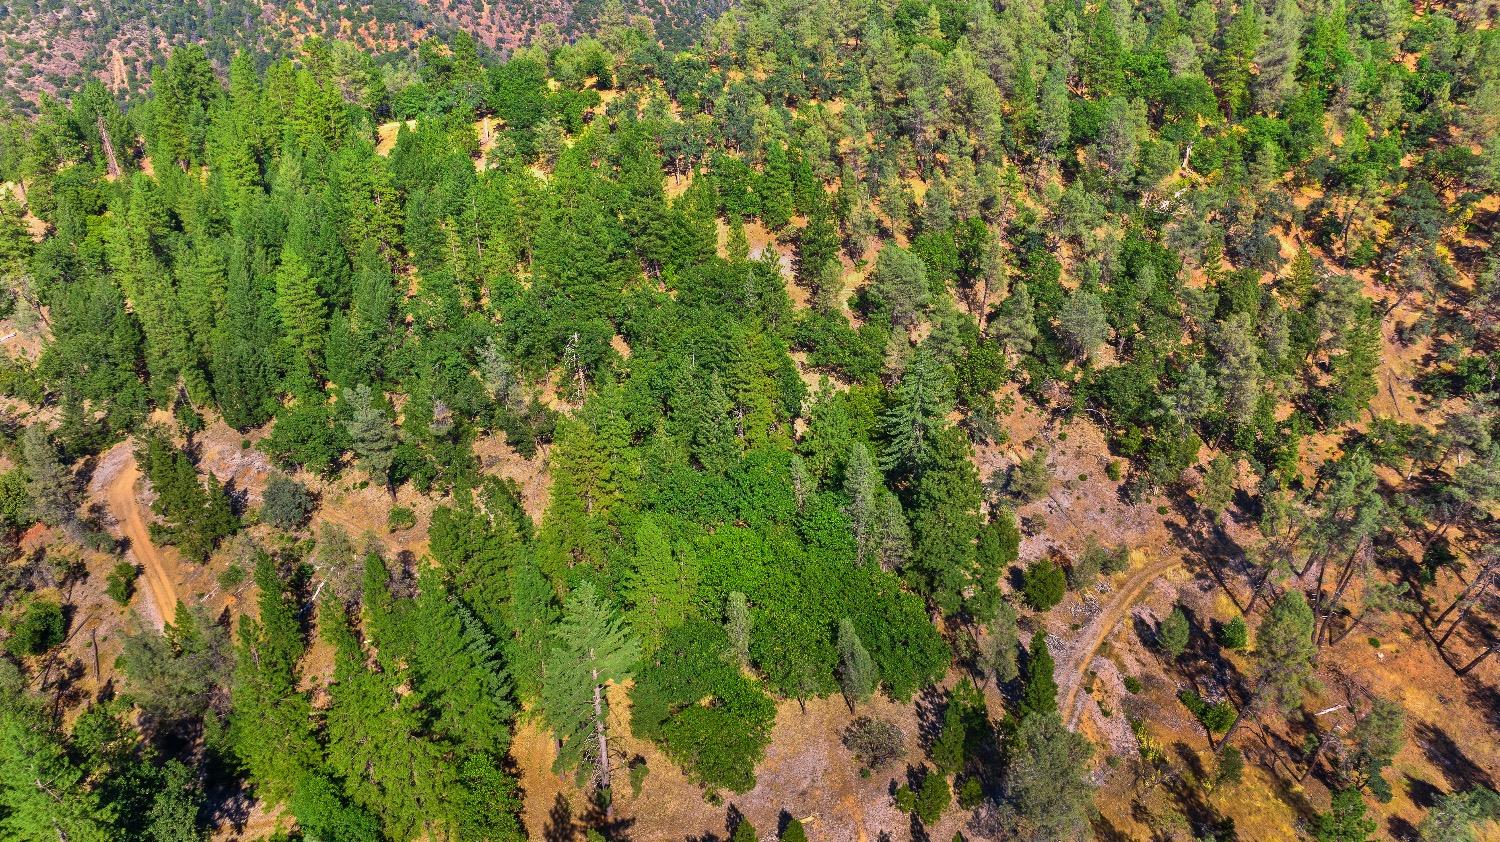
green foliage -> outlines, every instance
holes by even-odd
[[[1248,644],[1248,629],[1243,617],[1238,615],[1219,627],[1218,640],[1221,646],[1233,650],[1243,650]]]
[[[416,526],[416,517],[414,512],[410,507],[393,506],[388,514],[387,521],[387,528],[394,532],[407,530]]]
[[[152,509],[162,518],[163,524],[152,531],[159,538],[175,545],[187,558],[200,562],[205,561],[220,541],[239,529],[239,520],[232,510],[227,490],[211,473],[205,482],[199,479],[197,469],[188,455],[175,447],[161,434],[151,434],[146,439],[141,456],[144,468],[155,493]]]
[[[1304,691],[1316,685],[1312,672],[1318,648],[1313,641],[1314,617],[1301,591],[1290,589],[1274,603],[1258,628],[1255,641],[1255,657],[1258,685],[1271,695],[1272,700],[1283,709],[1291,709],[1300,703]]]
[[[217,625],[180,618],[169,635],[132,641],[127,691],[147,728],[171,727],[212,761],[186,775],[133,749],[120,755],[161,770],[106,791],[109,767],[66,769],[89,752],[51,734],[17,736],[74,790],[50,806],[19,785],[3,792],[7,837],[141,838],[146,818],[186,835],[197,780],[228,790],[238,774],[310,838],[517,838],[516,789],[503,764],[516,703],[532,706],[561,741],[561,766],[604,771],[608,686],[633,674],[656,741],[705,786],[747,787],[764,743],[769,696],[912,697],[960,661],[1000,684],[1023,678],[1005,746],[995,837],[1066,839],[1085,828],[1084,750],[1060,725],[1045,639],[1025,659],[1001,582],[1019,555],[1015,508],[1044,499],[1054,486],[1045,431],[1014,466],[979,485],[977,452],[1026,427],[1017,410],[1098,426],[1111,453],[1104,473],[1146,511],[1182,492],[1212,445],[1195,497],[1210,531],[1232,512],[1263,511],[1267,552],[1339,587],[1279,598],[1257,630],[1249,687],[1284,709],[1300,703],[1320,644],[1411,603],[1360,552],[1395,515],[1422,534],[1426,584],[1439,585],[1490,510],[1495,273],[1460,243],[1494,181],[1492,36],[1455,10],[1384,3],[1315,10],[1290,2],[1077,8],[905,3],[866,12],[773,0],[702,25],[697,0],[656,4],[654,33],[617,3],[581,3],[559,30],[524,3],[486,24],[535,36],[502,64],[468,34],[466,3],[397,22],[385,6],[344,10],[346,23],[402,42],[422,27],[456,34],[371,57],[349,43],[299,38],[302,9],[229,62],[243,0],[161,15],[150,0],[139,15],[89,14],[79,67],[95,69],[121,19],[141,20],[181,48],[155,61],[150,90],[89,85],[66,102],[44,98],[1,118],[0,255],[0,308],[28,352],[0,367],[0,389],[22,412],[55,406],[55,422],[27,424],[0,488],[0,527],[12,536],[39,519],[67,540],[104,540],[86,521],[74,465],[133,435],[156,498],[156,535],[202,561],[239,527],[229,493],[194,463],[220,417],[281,468],[354,484],[440,499],[427,536],[433,563],[360,569],[347,540],[256,559],[257,597],[237,629],[233,676],[207,663]],[[1443,337],[1414,378],[1451,416],[1430,432],[1371,422],[1305,500],[1293,496],[1309,433],[1338,435],[1370,413],[1388,318],[1411,311],[1395,338]],[[1046,558],[1024,571],[1022,597],[1038,612],[1128,564],[1126,553],[1091,542],[1065,571]],[[1338,762],[1338,783],[1380,791],[1399,719],[1386,710],[1365,720]],[[951,705],[933,751],[970,788],[980,723],[972,705]],[[259,512],[261,522],[299,530],[315,504],[307,489],[275,475]],[[308,630],[316,626],[336,651],[333,681],[300,673]],[[42,11],[10,8],[13,85]],[[1158,639],[1172,658],[1190,643],[1186,616],[1174,611]],[[1396,298],[1376,305],[1350,271],[1363,266]],[[1244,619],[1218,629],[1221,646],[1245,646]],[[1315,243],[1283,267],[1279,236]],[[392,507],[391,531],[415,528],[412,510]],[[880,765],[867,733],[855,741],[863,763]],[[171,434],[147,431],[146,417],[175,419]],[[1452,407],[1477,407],[1467,435]]]
[[[6,837],[24,840],[49,840],[63,837],[94,842],[115,838],[113,825],[118,816],[117,809],[86,784],[89,771],[74,760],[65,741],[43,711],[42,704],[25,693],[13,668],[9,668],[0,689],[0,807],[0,829]],[[50,782],[51,792],[36,785],[38,779]]]
[[[1244,761],[1243,753],[1236,747],[1232,745],[1225,745],[1220,752],[1217,767],[1215,771],[1215,778],[1218,783],[1236,785],[1240,783],[1243,777]]]
[[[1191,627],[1185,613],[1180,606],[1174,606],[1173,610],[1160,622],[1155,634],[1155,641],[1159,649],[1171,659],[1176,659],[1184,652],[1189,642]]]
[[[39,655],[56,646],[64,640],[66,624],[61,605],[52,599],[38,597],[29,601],[10,625],[10,636],[6,645],[12,653],[20,656]]]
[[[632,694],[631,728],[636,736],[656,742],[668,756],[683,766],[690,778],[708,788],[726,788],[736,792],[747,792],[755,783],[753,769],[764,754],[776,708],[768,696],[724,656],[729,649],[729,637],[721,626],[701,620],[691,620],[669,631],[655,657],[640,670]]]
[[[1210,703],[1190,689],[1184,689],[1178,692],[1178,698],[1211,735],[1225,733],[1233,724],[1237,715],[1234,706],[1226,700]]]
[[[261,519],[279,529],[294,530],[304,525],[311,514],[316,502],[312,493],[306,486],[281,474],[274,474],[268,482],[262,497]]]
[[[1057,685],[1054,678],[1055,664],[1046,643],[1046,634],[1038,629],[1034,634],[1026,660],[1025,677],[1017,714],[1020,718],[1030,714],[1055,714],[1057,710]]]
[[[623,682],[631,677],[639,658],[639,644],[623,627],[614,608],[602,599],[592,583],[586,582],[576,588],[564,603],[562,615],[552,630],[553,642],[545,657],[545,673],[548,678],[542,689],[542,716],[563,744],[556,765],[558,771],[578,770],[583,778],[583,770],[601,762],[600,751],[606,741],[607,703],[604,694],[606,684]]]
[[[759,836],[756,830],[749,820],[741,816],[730,835],[730,842],[759,842]]]
[[[1319,842],[1367,842],[1378,826],[1376,821],[1366,817],[1367,808],[1362,796],[1358,790],[1341,789],[1334,792],[1331,806],[1328,812],[1318,814],[1313,825],[1313,838]]]
[[[1051,712],[1025,712],[1009,742],[1004,779],[1005,798],[1015,811],[1015,833],[1033,838],[1072,838],[1086,828],[1091,808],[1092,788],[1086,776],[1086,764],[1093,748],[1084,737],[1067,730],[1055,711]]]
[[[929,772],[924,778],[921,786],[917,792],[912,811],[922,823],[929,826],[935,824],[952,803],[952,792],[947,777],[939,772]]]
[[[1472,842],[1479,838],[1476,831],[1482,826],[1500,817],[1500,798],[1494,791],[1484,787],[1477,787],[1470,790],[1448,794],[1440,798],[1438,803],[1423,820],[1418,829],[1420,842]]]
[[[865,649],[852,623],[846,618],[839,621],[836,643],[839,653],[839,679],[842,692],[851,704],[866,700],[873,694],[879,679],[873,660]]]
[[[1067,584],[1065,571],[1048,557],[1044,557],[1032,563],[1023,574],[1022,592],[1029,606],[1038,611],[1046,611],[1060,603],[1066,592]]]
[[[106,593],[113,600],[122,606],[128,604],[135,591],[135,584],[140,574],[139,568],[131,562],[121,561],[112,568],[106,583]]]

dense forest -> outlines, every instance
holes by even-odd
[[[591,36],[541,39],[497,59],[466,35],[426,42],[399,65],[314,37],[289,58],[178,47],[131,98],[96,82],[0,124],[0,315],[5,315],[0,480],[0,837],[20,840],[735,839],[1160,839],[1469,840],[1495,814],[1500,472],[1500,44],[1492,3],[1412,5],[1405,0],[862,2],[759,0],[730,9],[681,49],[608,1]],[[844,826],[781,771],[798,722],[827,721],[857,818]],[[1120,635],[1082,652],[1100,604],[1175,587],[1153,560],[1173,553],[1188,572],[1152,616],[1122,608]],[[117,504],[135,506],[135,466],[149,491],[141,535]],[[1097,473],[1068,468],[1087,433]]]

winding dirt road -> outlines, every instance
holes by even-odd
[[[151,541],[144,512],[136,495],[136,486],[141,474],[133,453],[116,476],[111,479],[105,490],[107,504],[130,546],[129,553],[143,569],[148,593],[154,606],[159,626],[174,619],[178,598],[175,583],[176,564],[166,559],[162,553]]]
[[[1074,650],[1077,654],[1066,659],[1056,671],[1062,678],[1060,695],[1063,700],[1060,708],[1069,727],[1076,729],[1084,707],[1080,698],[1086,671],[1109,635],[1130,613],[1136,603],[1152,583],[1184,562],[1180,554],[1163,558],[1149,559],[1145,566],[1135,570],[1112,592],[1110,602],[1078,632],[1084,643]]]

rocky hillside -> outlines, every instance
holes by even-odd
[[[221,68],[236,49],[251,49],[266,57],[280,54],[313,36],[350,41],[376,54],[409,50],[425,38],[466,30],[489,49],[504,51],[539,37],[572,37],[590,29],[603,12],[601,0],[375,0],[355,3],[344,0],[205,0],[183,3],[166,0],[36,0],[0,6],[0,36],[4,52],[0,67],[0,98],[25,112],[34,109],[41,95],[73,90],[95,77],[117,92],[139,90],[154,64],[176,45],[200,42]],[[623,14],[648,16],[662,40],[671,45],[691,39],[704,19],[716,15],[727,5],[723,0],[625,0]]]

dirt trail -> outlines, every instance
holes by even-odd
[[[1060,708],[1069,727],[1076,729],[1083,707],[1080,703],[1080,694],[1085,684],[1084,675],[1108,636],[1121,621],[1126,618],[1148,587],[1159,578],[1183,563],[1181,556],[1175,554],[1167,557],[1150,559],[1145,566],[1133,571],[1113,592],[1109,603],[1087,624],[1079,631],[1081,645],[1073,650],[1077,654],[1065,660],[1056,673],[1061,676],[1060,696],[1063,700]]]
[[[116,476],[110,481],[105,490],[107,503],[124,536],[129,540],[131,554],[144,569],[146,583],[159,623],[170,622],[175,615],[178,598],[174,581],[175,564],[171,564],[151,542],[144,513],[137,498],[135,488],[141,475],[133,453]]]

